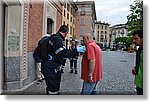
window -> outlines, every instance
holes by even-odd
[[[81,18],[80,21],[80,25],[84,25],[84,18]]]
[[[75,19],[73,19],[73,24],[75,24]]]
[[[69,13],[67,13],[67,18],[69,21]]]
[[[124,34],[125,33],[123,29],[121,32],[121,34]]]
[[[102,35],[99,37],[104,38],[104,36]]]
[[[69,28],[69,24],[67,24],[68,29]],[[68,33],[69,35],[70,33],[70,29]]]
[[[99,41],[99,33],[97,36],[97,41]]]
[[[70,18],[70,22],[72,22],[72,15]]]
[[[65,26],[65,21],[63,23]]]
[[[100,40],[100,42],[103,42],[103,39],[105,38],[101,37]]]
[[[83,35],[84,33],[84,29],[80,29],[80,35]]]
[[[118,34],[120,34],[120,30],[118,30]]]
[[[67,10],[69,13],[70,9],[70,6],[67,2]]]
[[[105,26],[105,30],[107,30],[107,26]]]
[[[103,30],[103,25],[101,27]]]
[[[64,18],[66,16],[65,9],[64,11]]]
[[[80,15],[85,15],[85,5],[82,5],[81,8]]]
[[[113,35],[116,35],[116,31],[115,32],[114,30]]]
[[[70,35],[72,35],[72,26],[70,26]]]
[[[50,35],[52,34],[52,30],[54,21],[52,19],[48,18],[47,19],[47,34],[51,34]]]
[[[64,0],[64,8],[66,8],[66,0]]]
[[[71,15],[73,15],[73,8],[71,8]]]

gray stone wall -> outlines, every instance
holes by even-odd
[[[5,80],[4,86],[4,90],[18,90],[23,88],[27,86],[37,79],[36,69],[37,70],[36,64],[32,56],[33,56],[33,52],[29,52],[31,53],[28,53],[28,62],[26,63],[28,63],[27,67],[28,65],[27,71],[28,69],[27,77],[26,79],[22,79],[22,66],[20,62],[21,61],[21,57],[13,57],[5,58],[5,68],[4,75],[5,73],[4,82]]]
[[[0,94],[2,92],[3,88],[3,43],[4,39],[3,34],[4,36],[4,30],[3,32],[4,28],[4,6],[2,1],[0,0],[0,23],[1,21],[0,26]]]
[[[5,60],[4,69],[5,67],[4,72],[4,83],[5,81],[4,85],[4,89],[13,90],[11,89],[21,88],[22,84],[21,86],[20,79],[21,79],[20,66],[20,59],[22,58],[18,57],[5,57]]]

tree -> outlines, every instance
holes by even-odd
[[[121,37],[119,37],[115,39],[116,44],[117,43],[121,42]]]
[[[130,46],[132,43],[132,37],[130,36],[128,36],[125,42],[125,46],[127,47],[131,47]]]
[[[115,39],[116,44],[118,44],[120,42],[124,43],[122,44],[125,45],[127,49],[128,46],[129,48],[132,43],[132,37],[130,36],[126,36],[128,37],[119,37]]]
[[[129,28],[128,28],[130,32],[131,30],[131,33],[136,30],[141,29],[143,29],[143,0],[139,1],[141,2],[136,2],[135,0],[135,5],[130,5],[130,8],[131,14],[127,16],[128,22],[127,20],[127,24]]]

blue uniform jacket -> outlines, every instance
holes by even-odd
[[[53,57],[51,58],[55,60],[49,60],[43,62],[43,64],[46,64],[45,68],[46,67],[57,67],[61,65],[63,61],[63,58],[71,58],[77,56],[78,56],[78,54],[77,49],[72,50],[66,49],[63,43],[65,40],[63,36],[59,33],[51,35],[51,39],[49,43],[50,43],[51,46],[52,44],[52,50],[49,50],[52,52],[50,52],[52,56]]]

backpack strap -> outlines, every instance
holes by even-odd
[[[50,36],[49,40],[49,44],[53,46],[53,44],[52,40],[55,40],[53,39],[60,37],[58,35],[54,34],[51,36]]]

